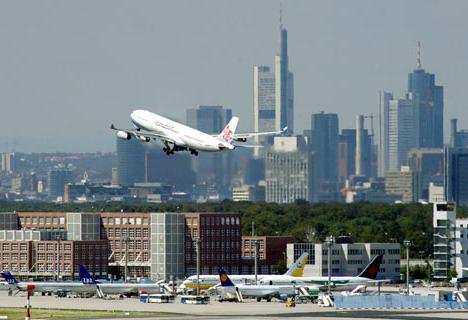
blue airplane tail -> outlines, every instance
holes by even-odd
[[[96,284],[98,283],[95,279],[88,271],[83,265],[79,265],[79,270],[80,280],[81,280],[83,284]]]
[[[223,287],[235,287],[234,283],[231,281],[227,274],[224,270],[223,268],[219,268],[218,271],[220,279],[221,285]]]
[[[17,284],[18,282],[14,276],[9,272],[3,272],[1,273],[0,273],[7,282],[8,284],[13,285]]]

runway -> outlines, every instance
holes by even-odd
[[[403,310],[373,311],[369,310],[355,311],[336,310],[332,308],[320,307],[315,304],[299,304],[294,308],[286,308],[284,303],[278,302],[257,302],[252,300],[242,303],[232,303],[212,301],[207,305],[187,305],[178,303],[166,304],[144,303],[135,298],[130,298],[111,300],[105,300],[93,298],[59,298],[52,296],[32,296],[31,301],[33,314],[35,309],[41,308],[54,309],[128,311],[131,318],[131,312],[161,312],[168,313],[147,319],[191,319],[195,316],[201,319],[207,318],[212,319],[226,319],[231,318],[254,319],[312,318],[317,319],[422,319],[468,319],[468,312],[437,310]],[[9,296],[4,292],[0,292],[0,307],[5,308],[13,307],[23,308],[25,304],[25,297],[21,295]]]

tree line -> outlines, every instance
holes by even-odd
[[[322,242],[328,235],[339,236],[348,236],[355,242],[396,242],[401,243],[405,240],[410,240],[413,244],[410,250],[412,258],[427,258],[432,252],[433,239],[432,234],[432,205],[415,203],[405,204],[370,203],[365,202],[348,204],[338,203],[310,203],[299,200],[292,204],[234,202],[226,200],[218,203],[170,203],[160,204],[109,202],[76,204],[59,204],[39,202],[22,202],[0,201],[0,212],[16,211],[20,212],[29,211],[95,212],[237,212],[241,215],[242,235],[250,235],[253,222],[256,235],[291,236],[298,242]],[[468,217],[468,207],[457,207],[457,216],[461,218]]]

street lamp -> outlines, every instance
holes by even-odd
[[[196,262],[197,280],[197,298],[200,294],[200,243],[201,241],[199,237],[198,237],[193,241],[195,241],[196,249]]]
[[[330,236],[325,239],[325,244],[327,245],[328,251],[328,294],[330,297],[331,293],[331,249],[334,244],[335,240],[333,236]]]
[[[409,248],[412,244],[411,241],[407,240],[404,240],[403,243],[406,248],[406,286],[406,295],[409,296]]]

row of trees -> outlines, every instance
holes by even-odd
[[[250,234],[252,221],[255,225],[256,235],[286,235],[293,236],[296,241],[323,241],[327,235],[342,236],[349,236],[356,242],[396,242],[400,243],[404,240],[411,240],[413,244],[410,255],[417,258],[426,257],[432,252],[432,205],[415,203],[409,204],[363,203],[344,204],[340,203],[326,203],[310,204],[304,201],[297,201],[293,204],[281,205],[273,203],[258,203],[225,201],[217,203],[177,203],[159,204],[108,202],[104,203],[70,204],[57,204],[37,202],[0,202],[0,212],[11,211],[53,211],[74,212],[81,211],[104,212],[120,211],[129,212],[162,212],[166,211],[189,212],[237,212],[241,213],[242,231],[244,235]],[[459,207],[457,214],[461,217],[468,217],[468,208]]]

